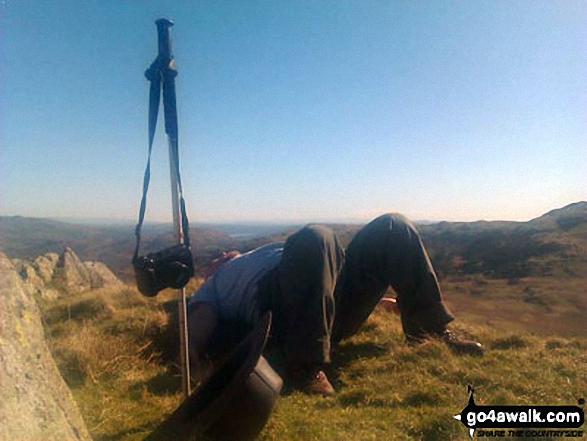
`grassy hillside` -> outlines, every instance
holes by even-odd
[[[414,347],[404,345],[398,318],[377,310],[360,333],[336,349],[328,374],[339,393],[333,398],[311,397],[295,392],[283,396],[260,438],[266,440],[367,440],[374,439],[411,440],[468,440],[464,426],[451,418],[467,404],[467,385],[475,386],[477,404],[572,405],[587,392],[587,203],[583,202],[550,212],[529,222],[443,223],[419,226],[440,277],[447,304],[459,318],[454,328],[481,341],[489,350],[484,358],[457,357],[436,341]],[[120,292],[103,290],[48,301],[40,299],[48,341],[61,371],[76,399],[95,440],[140,440],[181,402],[179,374],[175,360],[177,345],[172,313],[177,310],[170,293],[163,293],[155,299],[144,299],[132,288]],[[127,268],[135,237],[123,227],[88,227],[28,219],[0,218],[0,245],[10,257],[30,257],[69,244],[87,261],[105,255],[120,275]],[[239,242],[221,233],[199,233],[197,258],[201,269],[215,250],[233,248],[245,250],[289,235],[289,230],[268,237]],[[168,233],[156,229],[148,232],[147,246],[156,249],[171,241]],[[359,225],[332,225],[344,244],[349,242]],[[187,288],[190,293],[197,287],[197,279]]]
[[[457,330],[480,340],[489,349],[485,357],[455,356],[441,343],[431,342],[415,347],[405,346],[397,317],[377,310],[360,332],[335,350],[329,374],[339,394],[332,398],[314,397],[295,392],[282,396],[260,439],[267,440],[468,440],[465,428],[451,417],[464,407],[468,398],[467,385],[475,386],[478,404],[576,404],[578,398],[587,396],[587,337],[538,336],[463,317],[455,326]],[[170,320],[166,307],[170,294],[164,293],[160,298],[145,300],[132,290],[120,292],[97,291],[42,304],[49,343],[64,377],[71,387],[94,440],[140,440],[180,403],[178,370],[169,348],[175,344],[167,328]]]

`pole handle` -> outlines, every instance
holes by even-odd
[[[162,18],[155,21],[158,33],[158,54],[159,58],[164,60],[168,63],[173,58],[172,53],[171,45],[170,28],[174,25],[173,21],[165,18]]]

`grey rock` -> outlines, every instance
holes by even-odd
[[[46,285],[51,283],[57,263],[59,259],[59,255],[55,253],[48,253],[43,255],[38,256],[32,261],[20,259],[12,259],[10,260],[16,270],[23,280],[26,285],[42,297],[46,299],[53,299],[59,297],[59,292],[53,287]]]
[[[59,260],[59,255],[56,253],[47,253],[34,258],[33,264],[38,276],[46,283],[51,281],[53,277],[54,271]]]
[[[88,290],[101,288],[122,289],[126,286],[106,265],[100,262],[83,262],[71,248],[67,247],[61,255],[50,253],[38,256],[33,260],[12,259],[10,261],[27,286],[44,299],[53,299],[59,297],[63,293],[70,295],[78,294]]]
[[[13,259],[9,259],[12,264],[17,272],[20,273],[22,270],[24,261],[22,259],[14,258]]]
[[[33,289],[25,284],[8,258],[0,252],[0,333],[0,421],[0,440],[44,440],[48,441],[91,440],[78,408],[68,388],[59,373],[45,341],[39,311],[33,296]]]
[[[57,268],[61,269],[60,278],[60,286],[69,294],[76,294],[88,290],[92,288],[90,271],[88,269],[71,248],[67,247],[60,256],[57,264]]]
[[[27,261],[23,261],[21,265],[20,274],[23,281],[36,291],[39,292],[45,288],[45,282],[39,275],[33,263]]]
[[[90,284],[92,289],[102,288],[104,287],[117,288],[121,289],[125,286],[123,282],[118,279],[114,273],[104,264],[100,262],[84,262],[85,265],[89,273],[90,279]]]

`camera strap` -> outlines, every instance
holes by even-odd
[[[177,73],[168,67],[161,69],[161,60],[158,58],[144,74],[150,82],[149,112],[148,123],[148,156],[143,183],[143,190],[139,213],[139,218],[135,229],[136,245],[133,257],[133,263],[138,259],[141,237],[141,233],[145,215],[147,200],[147,196],[150,180],[150,174],[152,151],[158,116],[161,98],[161,85],[163,82],[163,100],[164,110],[170,107],[168,101],[175,98],[173,91],[167,89],[164,79],[164,75],[174,75]],[[179,165],[179,161],[178,150],[171,157],[172,167],[177,176],[181,218],[181,228],[185,246],[190,249],[189,228],[189,224],[184,202]],[[177,125],[176,114],[173,112],[164,111],[166,132],[177,139]],[[177,149],[177,143],[174,143],[175,149]]]

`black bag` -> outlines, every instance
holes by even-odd
[[[139,251],[142,226],[144,219],[147,195],[150,178],[150,161],[160,99],[160,80],[156,72],[157,67],[157,60],[146,73],[147,78],[151,81],[149,110],[149,142],[148,159],[143,182],[143,191],[138,222],[135,230],[136,240],[136,247],[132,261],[138,289],[144,296],[151,297],[156,296],[158,292],[166,288],[182,289],[194,274],[194,268],[189,237],[189,225],[182,192],[177,146],[177,142],[173,143],[175,151],[172,157],[172,165],[176,174],[178,183],[178,190],[181,214],[181,235],[184,242],[157,252],[148,254],[144,256],[139,256]],[[177,132],[176,115],[166,110],[165,114],[166,122],[166,132],[177,141]],[[166,104],[166,94],[164,89],[164,108]]]

